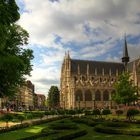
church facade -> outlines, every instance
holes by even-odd
[[[116,104],[112,101],[112,97],[115,92],[114,85],[117,80],[118,80],[118,76],[122,73],[127,70],[131,73],[131,77],[134,81],[134,84],[139,86],[140,88],[140,58],[137,59],[130,62],[129,63],[129,58],[128,54],[126,38],[125,40],[124,51],[122,59],[122,62],[119,63],[115,62],[95,61],[83,60],[79,60],[71,59],[69,53],[65,55],[61,70],[60,100],[60,106],[65,109],[85,108],[89,109],[100,108],[115,108]]]

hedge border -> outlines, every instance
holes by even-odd
[[[49,122],[55,121],[61,119],[68,118],[65,116],[59,116],[59,117],[44,119],[46,120],[40,120],[34,121],[30,123],[27,123],[19,124],[6,128],[0,129],[0,134],[8,132],[17,130],[29,127],[30,126],[38,125]]]
[[[94,129],[97,133],[98,132],[110,134],[116,134],[129,135],[136,136],[140,136],[140,131],[131,130],[117,129],[113,128],[115,127],[108,127],[104,126],[101,124],[96,126],[95,125]]]
[[[79,137],[87,134],[87,132],[84,128],[84,130],[79,130],[75,132],[72,132],[72,133],[60,136],[59,136],[56,138],[52,138],[52,140],[71,140],[71,139]]]

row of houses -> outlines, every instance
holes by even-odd
[[[27,81],[21,86],[20,86],[14,96],[9,98],[8,97],[2,98],[0,100],[0,108],[2,109],[6,109],[6,108],[14,110],[35,110],[39,109],[40,110],[44,110],[45,108],[45,102],[46,98],[44,94],[36,94],[35,92],[35,88],[34,84],[30,81],[29,80]]]

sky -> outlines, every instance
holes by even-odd
[[[136,58],[140,56],[140,0],[16,0],[17,3],[20,9],[21,18],[18,22],[23,28],[27,30],[30,36],[28,45],[23,47],[32,49],[34,52],[34,58],[32,62],[33,67],[33,71],[31,73],[32,77],[27,77],[35,85],[35,89],[36,93],[41,93],[47,95],[49,88],[53,85],[57,85],[59,88],[61,65],[66,51],[69,51],[71,58],[76,59],[84,59],[102,61],[121,61],[123,47],[124,45],[124,39],[125,33],[127,39],[129,56],[131,60]]]

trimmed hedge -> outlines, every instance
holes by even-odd
[[[87,134],[87,131],[85,130],[79,130],[74,132],[73,132],[69,134],[61,135],[57,136],[54,138],[51,139],[53,140],[69,140],[82,136]]]
[[[86,124],[86,125],[94,127],[95,126],[98,124],[100,123],[98,122],[96,122],[88,118],[89,119],[85,118],[79,118],[81,119],[77,118],[72,118],[72,120],[73,122]]]
[[[72,129],[77,129],[78,128],[76,124],[72,123],[65,123],[67,124],[63,123],[64,124],[60,123],[56,123],[52,124],[48,127],[51,129],[55,130],[59,130]]]
[[[48,130],[46,131],[48,132],[43,133],[45,132],[41,133],[31,136],[25,138],[21,138],[18,140],[32,140],[37,139],[43,137],[49,136],[49,135],[58,133],[59,132]]]
[[[102,124],[107,127],[119,127],[117,128],[125,127],[129,127],[129,124],[121,122],[106,122]]]
[[[94,129],[97,133],[98,132],[110,134],[118,134],[129,135],[136,136],[140,136],[140,131],[133,130],[121,129],[113,127],[109,127],[105,126],[102,124],[95,126]]]
[[[40,120],[34,121],[30,123],[24,123],[16,125],[6,128],[0,129],[0,135],[2,133],[6,133],[7,132],[16,130],[24,128],[35,125],[38,125],[49,122],[61,119],[65,118],[67,117],[62,117],[64,116],[60,117],[52,118],[44,120]]]

